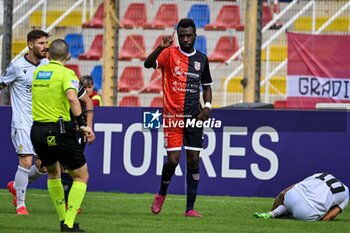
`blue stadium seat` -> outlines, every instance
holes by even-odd
[[[73,58],[77,58],[79,54],[84,53],[84,46],[83,39],[83,35],[81,34],[71,33],[73,34],[67,34],[65,38],[65,40],[69,46],[69,51],[71,55]]]
[[[205,54],[207,54],[207,46],[206,37],[202,35],[198,35],[196,39],[194,47],[201,52]]]
[[[94,82],[94,88],[97,92],[98,91],[102,90],[102,65],[97,65],[95,66],[94,66],[92,71],[91,73],[92,78],[93,76]]]
[[[210,18],[210,10],[208,5],[206,4],[193,4],[190,9],[188,13],[187,17],[193,19],[196,25],[196,27],[200,28],[204,28],[205,24],[209,24]]]

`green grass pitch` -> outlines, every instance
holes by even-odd
[[[153,194],[134,194],[116,193],[88,192],[82,206],[82,213],[77,217],[77,221],[86,232],[107,233],[121,232],[125,233],[147,232],[151,233],[160,232],[164,233],[195,232],[201,233],[232,232],[242,233],[249,232],[283,233],[287,232],[323,233],[350,232],[350,210],[347,209],[332,222],[309,222],[279,219],[257,219],[252,216],[255,211],[268,211],[272,204],[273,198],[258,198],[215,196],[197,196],[196,208],[204,217],[200,219],[183,217],[185,205],[185,195],[168,195],[161,213],[155,216],[149,211],[153,198]],[[12,197],[7,190],[3,189],[0,192],[0,233],[14,232],[19,233],[60,232],[58,220],[47,190],[28,189],[26,200],[29,216],[17,216],[12,201]]]

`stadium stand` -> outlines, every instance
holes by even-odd
[[[145,41],[143,35],[139,35],[133,34],[132,35],[128,35],[125,40],[122,47],[119,52],[119,59],[122,60],[128,60],[137,59],[145,60],[146,58],[146,50]]]
[[[270,48],[270,54],[269,61],[275,61],[273,62],[279,61],[283,61],[287,58],[288,54],[287,46],[283,45],[271,45]],[[265,61],[267,60],[266,53],[266,49],[264,49],[263,51],[262,49],[261,56],[262,60]]]
[[[72,70],[76,73],[77,77],[80,78],[81,72],[80,74],[80,69],[78,64],[65,64],[64,66]]]
[[[119,103],[120,108],[121,107],[139,107],[141,106],[141,102],[138,96],[123,96]]]
[[[69,51],[70,53],[73,58],[77,58],[79,55],[84,53],[84,46],[83,39],[83,35],[79,33],[70,33],[65,36],[65,40],[69,46]]]
[[[207,44],[206,37],[203,35],[197,35],[197,36],[194,47],[201,52],[205,54],[207,54]]]
[[[146,29],[164,29],[167,27],[173,27],[177,24],[178,20],[178,5],[176,4],[161,4],[159,8],[155,17],[152,21],[151,23],[146,23],[143,28]]]
[[[18,54],[27,46],[27,42],[23,40],[24,41],[14,40],[16,41],[12,41],[11,49],[12,57],[17,55]]]
[[[213,52],[208,56],[209,61],[214,62],[224,62],[234,54],[239,48],[238,41],[236,36],[221,36],[218,41]]]
[[[200,28],[204,28],[205,25],[209,24],[210,20],[210,9],[208,5],[206,4],[193,4],[190,9],[187,15],[187,17],[193,19],[196,25],[196,27]]]
[[[90,20],[90,21],[83,24],[82,27],[85,28],[103,28],[103,19],[104,9],[104,5],[105,4],[101,3],[96,11],[94,15]]]
[[[216,19],[213,23],[205,25],[204,29],[207,30],[224,30],[242,27],[241,23],[240,10],[240,6],[238,5],[223,5],[218,14]]]
[[[348,32],[349,30],[349,17],[344,16],[340,16],[334,20],[330,25],[326,27],[324,31],[331,32]],[[294,26],[294,30],[299,31],[312,31],[312,17],[310,16],[302,16],[295,21]],[[326,16],[317,16],[315,22],[316,23],[315,28],[318,29],[330,18]]]
[[[97,65],[95,66],[94,66],[92,70],[91,75],[93,77],[94,81],[94,88],[97,92],[98,91],[102,90],[102,65]]]
[[[138,27],[142,27],[147,21],[147,17],[146,4],[144,3],[131,3],[128,7],[124,16],[120,22],[122,27],[126,29],[130,29]]]
[[[156,49],[160,43],[163,37],[164,36],[166,35],[159,35],[156,40],[152,48],[152,51]],[[172,47],[177,45],[176,40],[174,40],[172,46],[171,44]]]
[[[150,107],[163,107],[163,97],[161,96],[157,96],[155,97],[151,100]]]
[[[118,91],[121,92],[127,92],[131,91],[136,90],[136,91],[142,89],[144,86],[144,80],[142,71],[142,67],[138,66],[128,66],[124,68],[124,69],[118,83]]]
[[[82,22],[82,11],[73,11],[56,26],[57,27],[80,27]],[[42,25],[42,11],[35,11],[30,15],[29,22],[30,27],[41,27]],[[46,25],[50,25],[56,21],[59,17],[65,13],[65,11],[51,10],[46,12]],[[89,12],[86,12],[86,16],[88,19],[89,15]]]
[[[144,87],[143,93],[158,93],[162,92],[163,88],[161,73],[159,70],[154,70],[152,74],[150,82],[149,82],[145,88]]]
[[[98,60],[102,57],[103,49],[103,44],[102,46],[103,40],[103,35],[101,34],[97,34],[99,35],[96,35],[88,51],[78,56],[79,60]]]

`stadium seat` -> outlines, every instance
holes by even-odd
[[[83,39],[83,35],[78,33],[70,33],[72,34],[68,34],[65,36],[65,40],[69,46],[69,51],[71,55],[73,58],[77,58],[79,55],[80,54],[84,53],[84,46]]]
[[[82,27],[85,28],[103,28],[103,21],[104,9],[104,5],[105,4],[101,3],[93,16],[89,21],[89,22],[83,24]]]
[[[16,56],[18,54],[27,47],[27,41],[23,41],[16,40],[12,41],[12,45],[11,52],[12,57]]]
[[[94,66],[90,75],[93,77],[94,81],[94,88],[97,92],[98,91],[102,90],[102,65],[98,65]]]
[[[128,35],[125,40],[122,47],[119,52],[119,60],[129,60],[139,58],[137,59],[145,60],[146,58],[146,54],[145,41],[143,35]]]
[[[202,35],[198,35],[196,39],[194,47],[201,52],[205,54],[207,54],[207,44],[206,37]]]
[[[204,28],[205,25],[209,24],[210,18],[210,10],[208,5],[206,4],[193,4],[190,9],[187,15],[187,18],[189,18],[193,19],[196,25],[196,27],[200,28]]]
[[[129,29],[137,27],[142,27],[147,21],[147,16],[146,7],[145,3],[130,3],[126,11],[124,16],[120,22],[122,27],[126,29]]]
[[[153,19],[151,23],[146,23],[143,28],[146,29],[164,29],[167,27],[175,27],[178,21],[178,8],[177,4],[161,4],[159,8],[154,19]]]
[[[163,107],[163,97],[161,96],[157,96],[153,98],[150,104],[150,107]]]
[[[160,70],[156,69],[158,70],[154,70],[154,72],[152,74],[151,79],[147,86],[144,88],[143,92],[146,93],[158,93],[162,92],[163,88],[162,78]]]
[[[237,37],[233,36],[221,36],[218,41],[213,52],[208,56],[209,61],[214,62],[224,62],[230,58],[239,48]]]
[[[119,103],[120,108],[121,107],[139,107],[141,106],[141,102],[138,96],[123,96]]]
[[[67,69],[68,68],[72,70],[76,73],[77,77],[80,78],[81,72],[80,74],[80,69],[78,64],[66,64],[64,65]]]
[[[97,35],[96,35],[91,45],[91,46],[87,52],[79,55],[78,58],[81,60],[98,60],[102,57],[103,47],[103,35],[101,34]]]
[[[118,83],[118,91],[121,92],[127,92],[131,91],[136,90],[136,91],[142,89],[144,86],[144,82],[142,70],[142,67],[138,66],[128,66],[124,68],[124,69]]]
[[[240,9],[239,5],[223,5],[218,14],[216,19],[213,23],[205,25],[205,30],[223,30],[242,27],[240,17]]]

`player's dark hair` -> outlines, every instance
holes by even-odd
[[[27,34],[27,42],[30,41],[34,41],[40,38],[45,37],[50,37],[50,35],[44,31],[36,29],[31,31]]]
[[[55,60],[59,60],[62,61],[67,58],[68,52],[69,54],[69,49],[68,45],[64,40],[60,39],[57,39],[53,41],[52,42],[50,45],[49,51],[51,59]]]
[[[80,78],[80,82],[81,84],[84,88],[91,87],[94,83],[93,77],[90,75],[85,75],[81,77]]]
[[[179,28],[180,27],[185,28],[192,27],[194,31],[195,34],[196,32],[196,28],[195,24],[193,20],[189,18],[184,18],[180,20],[177,26],[177,32]]]

